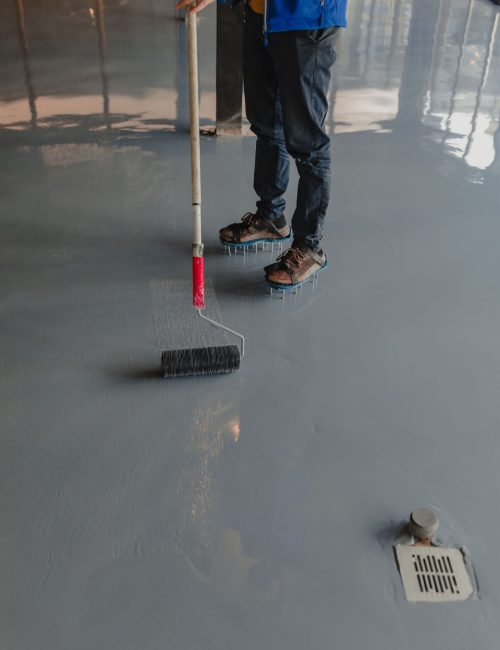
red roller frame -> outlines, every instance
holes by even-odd
[[[205,309],[204,280],[204,257],[197,257],[193,256],[192,260],[193,282],[193,306],[197,309]]]

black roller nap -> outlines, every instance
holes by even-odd
[[[162,351],[161,361],[163,376],[167,378],[201,375],[224,374],[230,373],[238,370],[240,365],[240,349],[235,345]]]

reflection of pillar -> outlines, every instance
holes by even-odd
[[[363,6],[362,2],[348,3],[349,21],[349,25],[356,25],[356,30],[347,29],[342,31],[342,40],[348,44],[342,54],[342,64],[349,76],[355,78],[359,76],[361,67],[359,42],[360,38],[359,33],[359,28],[362,23]]]
[[[387,72],[386,77],[385,88],[388,89],[391,87],[391,81],[394,65],[395,53],[397,48],[399,27],[401,11],[401,4],[402,0],[395,0],[393,11],[393,15],[391,29],[391,36],[386,67]]]
[[[188,89],[187,52],[187,36],[186,23],[183,17],[179,15],[177,17],[175,29],[176,46],[175,53],[176,57],[175,64],[175,85],[177,93],[176,102],[176,118],[175,120],[177,129],[183,123],[187,124],[188,120],[187,112],[187,108],[189,104]]]
[[[419,0],[413,3],[409,34],[404,66],[399,95],[399,109],[397,123],[419,122],[425,106],[425,100],[428,88],[433,56],[433,47],[436,36],[435,30],[430,27],[436,26],[442,0]]]
[[[216,121],[218,134],[241,131],[243,78],[242,69],[243,15],[242,2],[233,9],[231,4],[221,4],[217,3],[217,12],[216,97]]]
[[[23,0],[16,0],[16,9],[20,44],[23,55],[23,59],[25,75],[25,80],[28,92],[28,97],[31,116],[31,122],[32,128],[37,128],[36,95],[32,80],[32,73],[29,46],[25,26],[24,9]]]
[[[109,101],[109,77],[106,68],[106,39],[104,19],[104,11],[103,0],[95,0],[96,16],[96,23],[98,34],[100,69],[102,83],[103,109],[104,119],[107,129],[111,128]]]
[[[451,93],[450,106],[446,123],[445,139],[447,134],[450,130],[452,117],[455,111],[456,104],[457,92],[465,49],[475,0],[469,0],[469,5],[464,26],[463,35],[461,41],[457,63],[457,65],[453,87]]]
[[[373,40],[376,35],[378,29],[380,28],[376,18],[377,0],[372,0],[368,24],[368,30],[365,57],[363,81],[366,82],[370,70],[369,69],[370,63],[374,65],[374,55],[372,51],[373,45]]]
[[[471,128],[468,140],[467,146],[462,157],[466,158],[470,151],[473,144],[474,138],[476,131],[478,118],[480,111],[481,102],[483,91],[487,82],[490,69],[493,52],[494,50],[499,20],[499,13],[496,11],[488,39],[486,41],[488,44],[488,50],[486,54],[481,76],[480,84],[477,92],[474,112],[471,121]]]
[[[373,12],[373,7],[375,0],[361,0],[356,4],[360,5],[359,23],[357,21],[357,38],[352,40],[355,41],[358,58],[358,68],[354,76],[359,76],[362,81],[366,81],[368,58],[368,51],[370,46],[372,29],[373,25],[370,25],[370,18]],[[352,19],[349,21],[352,23]]]
[[[428,94],[429,98],[428,107],[428,113],[433,114],[432,102],[433,97],[437,95],[436,99],[439,103],[440,97],[440,88],[437,87],[438,74],[441,69],[442,60],[445,54],[446,49],[447,33],[450,15],[450,6],[448,1],[440,2],[439,12],[435,30],[435,34],[430,74],[430,78],[428,86]]]

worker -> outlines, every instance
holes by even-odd
[[[338,29],[346,26],[346,0],[247,0],[245,8],[243,54],[243,75],[247,118],[257,138],[255,151],[254,188],[258,197],[256,212],[247,212],[240,221],[219,230],[220,241],[227,246],[248,246],[270,241],[279,243],[293,240],[291,246],[280,255],[275,263],[265,267],[266,280],[275,286],[288,288],[301,284],[327,266],[327,258],[321,247],[324,221],[329,201],[331,178],[330,139],[324,127],[328,106],[328,93],[333,65],[336,57],[335,46]],[[294,159],[299,175],[297,200],[290,227],[286,220],[284,195],[288,185],[290,156]],[[176,7],[197,13],[215,0],[178,0]]]

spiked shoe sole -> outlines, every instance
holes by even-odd
[[[254,240],[243,242],[230,242],[223,239],[219,238],[221,243],[226,247],[228,247],[231,249],[246,248],[250,248],[262,244],[274,243],[278,244],[282,244],[283,242],[287,242],[291,240],[291,235],[286,236],[278,238],[262,238]]]
[[[293,284],[283,284],[271,281],[266,278],[266,281],[271,288],[283,291],[295,290],[306,284],[315,280],[320,272],[328,268],[328,260],[326,260],[323,266],[311,273],[308,277],[301,281],[297,283]]]

